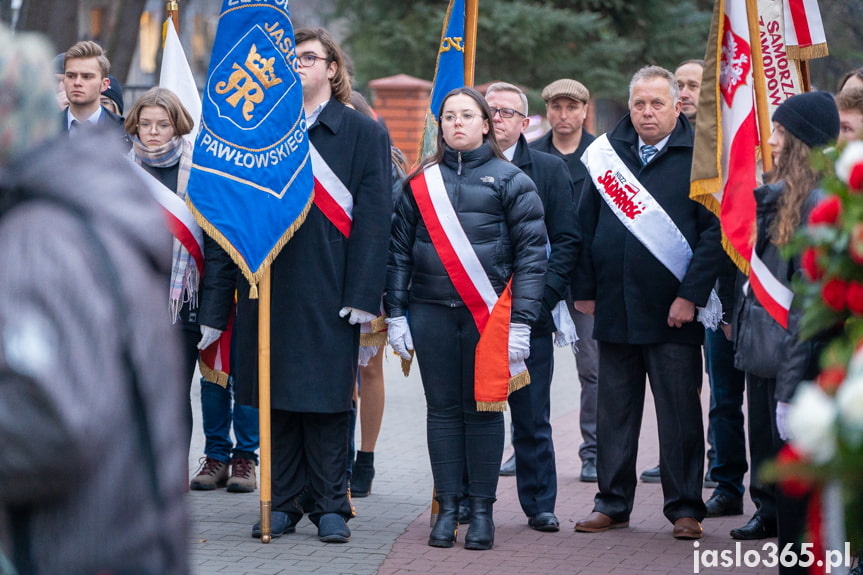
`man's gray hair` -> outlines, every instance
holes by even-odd
[[[518,94],[521,100],[523,108],[521,111],[525,116],[528,114],[528,99],[526,95],[519,87],[507,82],[497,82],[488,86],[486,90],[486,98],[494,92],[502,92],[504,91]]]
[[[629,101],[631,104],[634,87],[637,83],[642,81],[660,78],[667,80],[674,105],[678,104],[680,97],[680,90],[675,77],[671,71],[659,66],[652,65],[643,67],[634,74],[629,85]]]

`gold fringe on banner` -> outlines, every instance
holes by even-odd
[[[268,255],[257,270],[253,272],[249,269],[248,265],[241,255],[225,236],[196,209],[188,195],[186,199],[187,206],[204,232],[211,237],[227,252],[249,282],[251,287],[249,294],[249,299],[258,299],[258,293],[257,286],[265,271],[273,262],[281,250],[305,221],[314,199],[314,191],[312,191],[306,205],[296,219],[275,244]]]
[[[203,361],[199,359],[198,364],[202,377],[206,380],[217,384],[224,388],[226,388],[229,378],[229,374],[213,369],[206,365]]]
[[[384,330],[383,332],[361,333],[360,336],[360,346],[369,347],[379,347],[385,345],[387,341],[387,334]]]
[[[786,46],[786,54],[788,58],[796,60],[807,60],[825,57],[829,55],[828,45],[824,43],[814,45],[805,47],[795,46]]]

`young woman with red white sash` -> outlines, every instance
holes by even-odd
[[[786,421],[791,398],[801,382],[817,376],[820,337],[802,342],[799,337],[800,308],[792,305],[791,280],[802,272],[799,258],[786,258],[781,251],[791,240],[798,229],[806,224],[813,209],[825,194],[817,187],[818,175],[810,166],[810,149],[834,143],[839,133],[839,115],[833,96],[825,92],[810,92],[791,97],[777,108],[773,116],[773,132],[768,142],[771,146],[775,168],[764,176],[766,183],[754,190],[756,205],[756,236],[751,258],[751,273],[738,297],[733,322],[737,367],[746,371],[746,387],[750,426],[749,438],[752,470],[760,469],[761,464],[774,457],[788,438]],[[778,488],[775,493],[775,511],[762,504],[746,525],[730,532],[735,539],[762,539],[778,535],[780,549],[802,553],[800,545],[805,525],[806,502],[784,495]],[[778,349],[771,366],[765,363],[756,369],[746,351]],[[757,323],[774,321],[779,340],[759,343],[751,338],[763,337],[763,331],[756,330]],[[779,573],[807,573],[800,561],[793,561],[791,566],[780,566]],[[766,489],[754,482],[749,488]]]
[[[545,282],[547,238],[541,201],[530,178],[504,158],[495,140],[490,111],[482,95],[472,88],[462,87],[448,93],[439,111],[437,151],[410,174],[393,220],[385,299],[390,344],[403,359],[410,362],[415,347],[426,396],[428,448],[440,511],[428,543],[434,547],[452,547],[457,537],[459,500],[466,465],[473,516],[465,541],[466,549],[491,549],[494,538],[493,510],[504,437],[503,411],[508,392],[530,382],[523,361],[529,355],[530,327],[539,315]]]

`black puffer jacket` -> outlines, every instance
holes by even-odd
[[[500,295],[511,275],[513,279],[512,322],[532,325],[538,318],[545,286],[547,233],[544,224],[542,203],[530,178],[510,163],[495,157],[486,143],[477,149],[467,152],[460,152],[447,148],[440,167],[449,198],[467,235],[495,290]],[[409,185],[398,202],[393,223],[384,302],[389,317],[403,316],[410,302],[434,303],[452,307],[464,305],[436,252],[416,204]]]

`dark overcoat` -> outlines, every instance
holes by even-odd
[[[693,148],[693,130],[684,116],[680,116],[667,144],[650,163],[642,167],[638,150],[638,136],[628,114],[617,125],[608,137],[613,148],[626,165],[672,219],[691,247],[694,254],[682,283],[628,231],[600,196],[591,179],[586,179],[577,209],[584,243],[576,266],[577,282],[571,283],[574,300],[596,300],[594,338],[603,342],[637,344],[678,343],[700,345],[704,338],[702,325],[695,320],[675,329],[666,324],[671,303],[679,296],[702,306],[706,303],[724,257],[719,220],[701,204],[689,198],[690,176]]]
[[[546,226],[550,249],[547,265],[545,287],[540,315],[531,332],[532,336],[548,335],[556,330],[550,311],[566,295],[570,276],[574,265],[580,240],[580,236],[576,225],[573,187],[566,164],[559,158],[540,151],[531,149],[523,135],[519,139],[512,162],[533,180],[544,209]]]
[[[580,159],[587,147],[595,140],[595,136],[585,130],[582,131],[582,137],[578,147],[574,153],[570,154],[563,154],[555,147],[552,140],[553,134],[550,129],[547,133],[530,143],[530,148],[553,155],[562,159],[567,165],[574,188],[576,205],[583,186],[584,180],[588,178],[588,172]]]
[[[353,222],[349,237],[344,237],[316,206],[312,205],[305,221],[275,259],[271,269],[272,299],[271,322],[271,400],[273,409],[301,412],[334,413],[350,411],[357,367],[360,325],[353,326],[339,316],[340,308],[348,306],[372,313],[379,313],[384,285],[392,208],[389,137],[383,127],[332,98],[309,129],[310,141],[353,196]],[[240,277],[235,332],[235,376],[239,402],[257,406],[257,352],[258,300],[249,300],[249,282]]]

